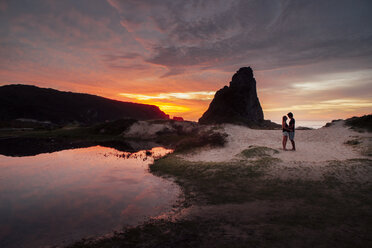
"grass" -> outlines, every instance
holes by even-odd
[[[192,135],[184,135],[184,137],[179,138],[176,144],[175,145],[175,151],[178,152],[184,153],[195,149],[195,148],[206,147],[204,146],[215,147],[221,147],[225,145],[226,141],[227,135],[223,133],[211,131],[207,131],[209,132],[203,132],[200,134]]]
[[[255,196],[249,188],[255,188],[255,184],[258,178],[264,176],[264,168],[270,164],[275,163],[277,159],[267,157],[251,162],[246,161],[225,163],[209,162],[190,162],[182,159],[174,153],[155,161],[150,167],[150,171],[156,175],[163,176],[171,176],[175,177],[177,182],[181,185],[185,193],[187,201],[201,201],[210,204],[238,203],[245,202]]]
[[[354,146],[360,144],[361,142],[357,139],[352,139],[354,140],[349,140],[345,142],[345,144]]]
[[[11,131],[0,132],[0,136],[11,137],[15,137],[22,138],[20,137],[35,138],[52,138],[69,139],[92,140],[109,140],[114,139],[119,135],[130,127],[137,120],[129,119],[124,119],[103,123],[98,124],[91,126],[86,127],[76,126],[68,126],[56,129],[42,129],[22,131],[15,130]]]
[[[71,125],[55,129],[45,129],[47,128],[30,130],[8,130],[0,130],[0,154],[11,156],[28,156],[48,152],[52,152],[67,149],[93,146],[98,145],[114,148],[123,151],[134,151],[132,147],[122,138],[120,134],[129,128],[136,120],[124,119],[115,121],[97,124],[92,126],[83,127],[81,126]]]
[[[259,146],[249,146],[249,149],[246,149],[241,152],[241,155],[245,157],[245,158],[268,157],[269,157],[275,154],[280,153],[276,150],[271,148]]]
[[[361,155],[366,156],[372,156],[372,138],[370,137],[366,137],[368,138],[359,139],[355,139],[347,140],[344,144],[352,146],[360,151]]]
[[[215,232],[222,232],[221,228],[211,221],[200,223],[197,221],[191,220],[187,220],[176,222],[172,222],[164,220],[152,220],[145,224],[137,227],[124,230],[122,233],[118,233],[111,238],[100,240],[83,240],[67,247],[72,248],[79,248],[88,247],[92,248],[125,247],[131,248],[142,247],[198,247],[204,238],[203,235],[205,229]]]
[[[372,156],[372,143],[370,140],[371,144],[370,142],[366,147],[363,148],[361,154],[365,156]]]

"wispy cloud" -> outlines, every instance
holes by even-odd
[[[149,68],[149,66],[145,64],[135,64],[121,65],[113,64],[109,64],[108,67],[110,68],[124,71],[129,70],[144,70]]]
[[[334,110],[344,110],[349,111],[361,108],[372,108],[372,101],[370,100],[352,99],[333,99],[331,100],[322,101],[320,102],[311,104],[297,105],[290,105],[285,107],[273,108],[268,108],[264,110],[267,112],[284,112],[289,110],[293,111],[298,110],[304,111],[309,110],[327,110],[325,111]]]
[[[320,61],[331,61],[353,57],[354,59],[372,55],[372,49],[370,45],[372,40],[372,32],[370,26],[371,18],[372,2],[360,0],[353,1],[345,0],[314,1],[298,0],[280,0],[276,1],[262,0],[254,0],[250,1],[238,0],[225,1],[219,0],[192,1],[174,0],[163,0],[159,1],[147,0],[128,1],[114,0],[107,1],[120,13],[122,25],[146,47],[152,54],[146,60],[151,63],[167,67],[172,73],[165,75],[170,76],[195,68],[218,68],[222,66],[240,65],[249,63],[258,69],[264,70],[316,63]],[[182,71],[178,68],[187,69]]]
[[[0,11],[5,12],[7,10],[8,6],[7,2],[3,0],[1,1],[0,2]]]
[[[163,99],[161,100],[168,99],[173,99],[192,100],[196,100],[209,101],[214,98],[213,97],[215,93],[214,91],[201,91],[197,92],[186,92],[178,93],[176,92],[162,93],[151,95],[138,94],[128,93],[120,93],[119,95],[124,97],[131,98],[138,100],[148,100]]]
[[[294,89],[298,89],[302,91],[324,91],[335,90],[341,88],[353,88],[358,87],[359,84],[364,84],[366,80],[368,81],[371,79],[372,73],[370,70],[365,70],[361,71],[346,72],[338,73],[331,73],[327,75],[315,75],[314,81],[296,82],[291,85]],[[355,82],[352,84],[349,82]]]
[[[121,60],[125,60],[132,59],[140,57],[140,55],[139,53],[129,52],[128,53],[120,54],[112,55],[114,54],[108,54],[102,55],[103,61],[107,62],[111,62]]]

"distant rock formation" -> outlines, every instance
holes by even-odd
[[[229,86],[227,86],[217,91],[208,109],[199,120],[200,124],[236,123],[239,124],[243,124],[251,126],[264,126],[270,124],[269,121],[264,121],[264,116],[257,94],[256,85],[256,81],[253,75],[253,70],[249,67],[242,67],[233,76]]]
[[[156,106],[152,105],[140,104],[113,100],[93,95],[60,91],[56,90],[27,85],[6,85],[0,87],[0,121],[7,121],[19,119],[31,119],[39,121],[48,121],[57,124],[65,124],[75,122],[86,124],[90,124],[126,118],[131,118],[139,120],[166,119],[170,118]]]

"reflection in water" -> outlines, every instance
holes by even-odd
[[[12,157],[0,156],[0,247],[34,247],[59,243],[64,241],[69,242],[86,236],[103,234],[119,228],[124,224],[133,225],[143,221],[145,216],[155,216],[168,211],[179,195],[179,188],[173,183],[152,175],[148,171],[148,164],[156,157],[163,156],[172,151],[162,148],[154,148],[149,151],[143,151],[132,153],[119,152],[113,149],[96,146],[28,157]]]

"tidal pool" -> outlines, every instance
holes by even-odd
[[[135,225],[141,223],[147,217],[155,217],[165,213],[170,210],[180,194],[180,188],[171,181],[154,176],[148,172],[148,166],[155,157],[163,156],[172,151],[164,148],[154,148],[148,151],[142,151],[130,154],[110,148],[95,146],[95,147],[67,150],[52,153],[26,157],[8,157],[0,155],[0,247],[37,247],[49,245],[64,244],[89,236],[105,234],[119,229],[125,225]]]

